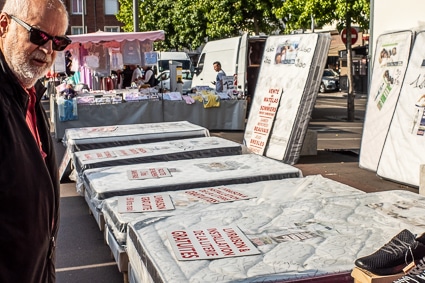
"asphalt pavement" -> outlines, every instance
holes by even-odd
[[[342,93],[319,94],[308,128],[317,132],[317,154],[301,156],[294,166],[300,169],[304,176],[320,174],[325,177],[351,186],[366,192],[373,192],[391,190],[406,190],[418,192],[418,188],[411,187],[380,178],[376,173],[359,168],[359,155],[362,125],[364,120],[364,111],[367,97],[360,94],[356,95],[356,118],[354,122],[346,122],[346,95]],[[123,274],[119,271],[104,238],[84,199],[76,191],[75,183],[67,181],[61,184],[61,224],[58,237],[57,248],[57,283],[84,283],[101,282],[114,283],[124,282]],[[212,131],[211,135],[218,136],[241,143],[243,139],[243,131]],[[58,142],[56,148],[59,163],[63,155],[65,148],[62,143]],[[46,100],[45,107],[48,112],[49,104]]]

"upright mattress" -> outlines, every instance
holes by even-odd
[[[271,202],[285,202],[298,201],[306,199],[315,199],[334,196],[341,196],[359,194],[363,194],[364,192],[344,184],[325,178],[320,175],[312,175],[301,178],[291,178],[279,180],[262,181],[258,182],[220,186],[216,187],[208,187],[190,190],[162,192],[162,194],[169,195],[174,205],[174,210],[151,212],[122,213],[119,209],[118,204],[118,200],[124,197],[113,197],[105,200],[101,209],[106,223],[113,234],[117,242],[122,245],[125,244],[126,238],[127,224],[132,221],[141,220],[159,215],[173,215],[190,212],[195,213],[201,211],[222,209],[221,206],[225,207],[238,206],[237,201],[233,201],[222,203],[216,203],[211,200],[201,198],[194,196],[197,193],[204,197],[213,191],[226,189],[240,194],[247,197],[238,201],[246,202],[250,205],[254,205]],[[149,195],[148,193],[141,195],[132,195],[128,197],[137,197]]]
[[[403,83],[409,59],[413,37],[413,31],[399,31],[380,35],[377,40],[372,70],[372,76],[368,99],[366,107],[366,112],[361,143],[361,148],[359,160],[359,167],[373,171],[377,171],[383,148],[388,135],[389,128],[393,120],[394,111],[399,98],[401,87]],[[411,121],[405,122],[411,125]]]
[[[82,183],[82,172],[87,169],[105,167],[154,162],[187,159],[209,157],[232,155],[237,155],[242,154],[242,145],[232,141],[217,137],[201,137],[196,138],[164,141],[149,143],[97,149],[75,152],[73,157],[75,170],[77,175],[77,183]]]
[[[424,78],[423,71],[424,65],[425,51],[423,47],[425,43],[425,31],[421,31],[416,35],[403,84],[401,85],[400,97],[395,108],[394,116],[390,125],[388,135],[384,144],[381,157],[378,165],[377,174],[382,177],[388,179],[413,186],[419,187],[420,183],[420,166],[425,163],[425,157],[423,153],[425,150],[425,113]]]
[[[66,130],[63,142],[71,152],[72,152],[109,147],[160,141],[209,136],[209,131],[205,128],[186,121],[180,121],[176,122],[167,122],[108,126],[102,127],[95,127],[73,128]]]
[[[287,178],[302,177],[301,171],[293,166],[262,156],[254,154],[244,154],[240,155],[212,157],[208,158],[197,158],[193,159],[117,166],[91,169],[85,170],[83,174],[84,180],[85,191],[92,204],[100,209],[99,205],[104,199],[116,196],[145,193],[179,190],[212,186],[226,185]],[[133,179],[134,176],[142,178],[148,176],[144,179]],[[150,176],[151,171],[153,175],[157,174],[157,178]]]
[[[132,277],[145,282],[302,282],[312,278],[317,282],[352,282],[350,274],[356,259],[374,252],[402,230],[407,229],[414,233],[422,233],[424,228],[423,219],[417,219],[417,215],[425,215],[425,198],[417,194],[406,191],[388,191],[384,192],[299,200],[288,202],[266,201],[253,206],[243,201],[235,202],[232,207],[188,213],[171,216],[157,217],[134,221],[128,224],[127,251],[131,267]],[[225,256],[215,259],[179,260],[180,256],[187,255],[189,250],[191,256],[201,255],[202,247],[211,247],[210,243],[217,243],[213,250],[221,249],[223,243],[216,233],[209,235],[209,239],[180,236],[175,238],[176,233],[180,235],[218,230],[223,227],[222,231],[238,228],[247,239],[242,243],[253,244],[259,254],[233,256],[229,253]],[[227,248],[234,250],[241,246],[240,236],[236,241],[227,241]],[[213,254],[211,248],[208,253]]]
[[[244,141],[248,148],[254,152],[290,164],[294,164],[298,161],[318,92],[329,49],[331,38],[328,33],[314,33],[308,34],[273,36],[268,37],[264,51],[261,67],[244,136]]]

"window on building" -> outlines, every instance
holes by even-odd
[[[121,29],[117,26],[105,26],[104,29],[105,32],[119,32],[120,30]]]
[[[114,15],[118,13],[118,0],[104,0],[105,10],[105,15]]]
[[[83,0],[71,0],[71,14],[80,14],[81,16],[83,9]]]
[[[81,26],[72,26],[71,29],[71,34],[83,34],[83,27]]]

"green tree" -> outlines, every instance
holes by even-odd
[[[351,29],[352,24],[356,24],[363,30],[367,30],[369,26],[370,4],[370,0],[285,0],[282,5],[273,11],[279,17],[283,18],[286,24],[286,34],[296,30],[305,30],[310,28],[314,23],[318,26],[322,26],[326,24],[335,24],[340,33],[343,28],[347,28],[347,65],[348,69],[347,73],[348,83],[347,110],[347,121],[354,121],[355,116],[352,69]]]
[[[243,32],[258,34],[262,33],[267,34],[279,32],[283,31],[283,22],[272,12],[275,6],[281,3],[281,0],[213,0],[209,1],[205,0],[157,0],[143,1],[139,0],[139,21],[138,25],[141,31],[158,30],[164,30],[166,35],[165,40],[154,45],[157,50],[166,50],[171,49],[180,50],[184,48],[195,49],[202,45],[207,40],[211,40],[240,35]],[[117,19],[124,24],[124,31],[133,31],[133,0],[119,0],[120,6],[120,10],[117,15]]]

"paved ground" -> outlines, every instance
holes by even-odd
[[[317,155],[307,156],[302,156],[294,166],[300,169],[305,176],[309,175],[320,174],[324,176],[367,192],[371,192],[400,189],[418,192],[418,189],[382,179],[373,172],[359,168],[358,164],[361,134],[366,97],[360,95],[356,96],[356,121],[352,122],[343,121],[347,111],[345,107],[346,99],[343,93],[331,93],[319,96],[314,110],[309,128],[318,132]],[[89,210],[84,199],[76,193],[75,183],[62,183],[61,188],[61,203],[62,207],[61,220],[61,227],[59,233],[57,251],[57,283],[86,283],[99,282],[118,283],[123,282],[123,275],[119,272],[107,246],[104,242],[104,237],[93,217],[89,214]],[[212,135],[220,136],[241,143],[243,139],[243,131],[235,132],[211,132]],[[65,148],[61,143],[57,143],[57,151],[60,158],[63,154]]]

